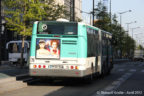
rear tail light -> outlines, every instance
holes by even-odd
[[[40,68],[41,68],[41,65],[37,66]]]
[[[46,65],[33,65],[33,68],[46,68]]]
[[[34,68],[37,68],[37,65],[33,65]]]
[[[78,66],[72,66],[69,68],[74,69],[78,69]]]
[[[72,69],[75,67],[71,66],[71,70]]]
[[[43,64],[43,68],[46,68],[45,64],[44,66]]]
[[[78,69],[78,66],[75,66],[75,69]]]

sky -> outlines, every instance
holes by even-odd
[[[122,27],[124,27],[126,31],[127,29],[127,24],[125,23],[128,23],[136,21],[136,23],[129,24],[129,35],[132,36],[132,28],[135,28],[137,29],[133,29],[133,36],[135,40],[139,43],[143,43],[144,46],[144,37],[143,39],[144,35],[144,0],[111,0],[111,7],[112,11],[111,9],[112,14],[116,14],[117,16],[117,20],[120,21],[120,14],[118,13],[128,11],[128,10],[132,10],[133,11],[122,14]],[[82,11],[88,12],[92,11],[92,6],[93,0],[82,0]],[[88,23],[90,18],[91,17],[87,14],[83,13],[82,16],[83,16],[83,20]],[[95,0],[95,8],[96,6],[99,1],[104,1],[102,0]],[[110,0],[107,0],[108,12],[109,10],[109,4]],[[139,27],[141,28],[136,28],[138,27]]]

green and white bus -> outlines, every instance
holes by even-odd
[[[29,66],[30,72],[29,70],[30,76],[37,77],[86,77],[90,77],[90,80],[96,74],[104,75],[110,73],[111,70],[113,66],[112,61],[112,47],[111,42],[112,34],[108,32],[102,30],[96,27],[79,22],[72,22],[52,21],[35,21],[33,25],[32,37],[31,42],[30,55]]]

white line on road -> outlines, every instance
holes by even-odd
[[[144,64],[140,64],[137,66],[141,67],[144,66]]]
[[[144,72],[144,70],[140,71],[143,72]]]
[[[137,70],[135,69],[130,69],[129,71],[131,72],[135,72]]]
[[[133,73],[137,71],[133,69],[132,68],[131,73],[126,73],[119,78],[115,81],[112,82],[111,85],[107,86],[104,90],[100,91],[102,90],[98,91],[97,91],[91,96],[105,96],[106,94],[106,96],[110,95],[114,95],[115,94],[114,90],[115,90],[123,83],[129,78],[131,77],[131,75],[135,74]]]
[[[118,71],[124,71],[124,69],[118,69]]]

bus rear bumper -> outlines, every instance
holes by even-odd
[[[48,77],[83,77],[91,74],[91,69],[90,68],[86,70],[64,70],[56,69],[58,70],[54,69],[50,70],[44,69],[30,69],[29,74],[31,76],[45,77],[43,76]]]

